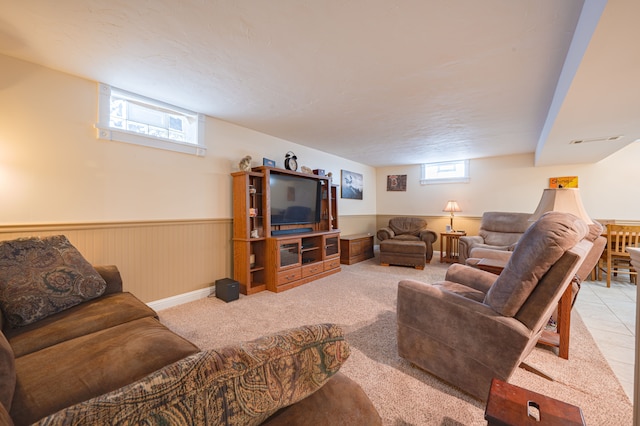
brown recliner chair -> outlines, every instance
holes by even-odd
[[[383,264],[395,264],[411,266],[419,266],[421,257],[423,267],[425,262],[429,263],[433,256],[433,245],[437,238],[437,234],[434,231],[427,229],[427,222],[423,219],[415,217],[395,217],[389,220],[388,226],[378,230],[376,236],[381,243],[380,252],[380,262]],[[413,246],[415,242],[420,242],[424,243],[424,250],[416,250]]]
[[[432,284],[409,280],[400,281],[398,288],[397,309],[397,338],[399,355],[480,400],[486,400],[494,376],[506,382],[536,344],[552,312],[594,243],[584,238],[589,229],[584,222],[571,214],[550,211],[544,215],[525,232],[500,276],[457,263],[449,267],[444,281]]]
[[[512,251],[518,241],[531,224],[529,220],[532,214],[528,213],[498,212],[485,212],[482,217],[478,235],[474,236],[464,236],[459,238],[459,262],[464,264],[469,257],[474,257],[471,252],[475,248],[486,248],[505,251]]]

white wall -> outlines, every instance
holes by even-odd
[[[635,175],[640,154],[640,143],[633,144],[597,164],[572,166],[533,167],[533,154],[471,160],[471,183],[421,186],[419,182],[420,167],[416,165],[374,168],[209,117],[206,123],[206,143],[209,150],[204,158],[121,143],[97,140],[93,126],[97,116],[97,83],[0,55],[0,224],[15,224],[218,218],[232,218],[230,173],[236,170],[238,161],[247,154],[252,155],[254,165],[261,165],[263,156],[272,159],[282,168],[286,152],[291,150],[297,155],[299,164],[332,172],[337,184],[342,169],[364,174],[364,200],[339,199],[340,216],[408,214],[417,215],[443,215],[442,209],[448,199],[456,199],[464,210],[459,215],[479,216],[486,210],[533,211],[550,177],[577,175],[585,208],[595,219],[640,220],[640,194]],[[408,174],[407,192],[386,192],[387,174]]]
[[[200,157],[122,143],[97,140],[94,127],[97,117],[97,83],[0,55],[0,201],[1,205],[0,224],[20,224],[218,218],[232,218],[231,172],[238,170],[238,161],[247,154],[252,156],[254,165],[262,165],[262,157],[274,159],[281,168],[287,151],[294,150],[300,165],[331,171],[338,183],[341,168],[363,174],[365,181],[365,197],[364,201],[340,200],[340,214],[354,215],[375,212],[375,169],[209,117],[206,122],[207,156]]]
[[[578,176],[581,197],[589,215],[596,219],[640,220],[640,188],[637,184],[637,173],[640,156],[640,143],[633,143],[615,154],[595,164],[561,166],[533,167],[534,154],[527,154],[471,160],[470,165],[471,182],[466,184],[420,185],[420,165],[378,168],[376,181],[378,187],[377,214],[386,215],[416,214],[427,215],[447,215],[442,212],[447,200],[456,199],[463,210],[455,216],[481,216],[484,211],[511,211],[534,212],[544,188],[548,188],[550,177]],[[407,174],[407,192],[386,192],[386,176],[392,174]]]

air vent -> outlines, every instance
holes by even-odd
[[[623,136],[624,135],[620,135],[616,136],[604,137],[597,138],[585,139],[573,140],[568,143],[570,144],[580,144],[584,143],[601,142],[607,142],[620,140]]]

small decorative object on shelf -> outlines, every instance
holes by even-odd
[[[253,238],[259,238],[258,231],[257,229],[253,229],[250,234],[250,237]]]
[[[313,173],[319,176],[325,176],[325,170],[323,169],[313,169]]]
[[[310,168],[306,166],[302,166],[301,168],[301,172],[308,174],[313,174],[312,169],[310,169]]]
[[[254,185],[249,185],[249,194],[254,195],[252,194],[256,194],[256,189]]]
[[[251,171],[251,163],[252,157],[248,155],[244,157],[243,157],[239,163],[239,169],[246,172]]]
[[[270,159],[266,158],[263,157],[263,166],[274,167],[276,167],[276,165],[275,161]]]
[[[284,164],[286,169],[289,170],[297,171],[298,166],[297,161],[297,157],[292,151],[288,151],[285,156],[285,160]]]

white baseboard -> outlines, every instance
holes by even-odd
[[[186,293],[147,303],[147,305],[156,311],[161,311],[161,310],[180,305],[186,303],[205,298],[209,296],[214,293],[215,285],[207,288],[201,289]]]

